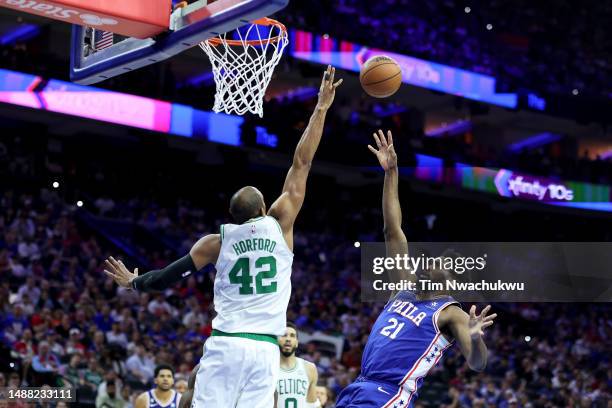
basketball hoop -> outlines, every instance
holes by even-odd
[[[263,117],[263,99],[274,70],[280,60],[284,49],[289,42],[287,30],[283,24],[271,18],[262,18],[254,21],[246,30],[236,30],[231,33],[225,33],[200,43],[200,46],[208,56],[211,62],[216,88],[215,100],[213,111],[244,115],[247,111]],[[228,35],[234,35],[238,39],[229,39]]]

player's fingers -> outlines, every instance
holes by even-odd
[[[343,79],[341,79],[337,81],[333,86],[334,90],[335,89],[343,83]]]
[[[120,269],[120,265],[119,263],[114,257],[110,256],[109,259],[112,264],[115,268],[116,269]]]
[[[115,280],[119,279],[118,278],[117,275],[116,275],[105,269],[104,271],[106,275],[107,275]]]
[[[387,138],[390,145],[394,144],[393,143],[392,133],[389,129],[387,132]]]
[[[333,67],[332,66],[330,75],[329,80],[330,87],[334,88],[333,87],[335,75],[335,67]]]
[[[497,316],[497,314],[494,314],[487,316],[482,320],[486,321],[490,321],[494,320]]]
[[[367,145],[368,149],[373,153],[376,155],[378,152],[375,148],[370,145]]]
[[[481,326],[481,328],[485,328],[490,326],[494,324],[494,322],[492,321],[486,321],[488,322],[484,322]]]
[[[381,150],[382,144],[381,146],[381,142],[377,134],[375,132],[373,135],[376,142],[376,144],[379,150],[380,148]]]
[[[105,261],[106,267],[114,271],[116,271],[116,270],[115,266],[111,263],[109,259],[106,259]]]
[[[482,311],[479,316],[480,317],[485,317],[489,311],[490,311],[491,307],[490,305],[487,305]]]
[[[138,271],[138,268],[135,268],[134,273],[137,277],[139,273]]]
[[[470,318],[475,318],[476,316],[475,314],[476,310],[476,306],[474,305],[473,304],[470,308],[469,313]]]
[[[387,147],[387,141],[382,130],[380,129],[379,128],[378,133],[383,147]]]

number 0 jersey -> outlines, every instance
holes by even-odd
[[[437,324],[438,316],[442,310],[452,304],[460,305],[451,297],[445,297],[419,301],[413,292],[403,291],[389,301],[374,324],[365,348],[362,359],[361,375],[364,379],[396,386],[398,400],[409,401],[414,401],[418,389],[427,374],[441,358],[444,353],[451,344],[440,331]]]
[[[278,394],[277,406],[280,408],[302,408],[306,406],[308,390],[310,385],[310,381],[306,367],[306,361],[300,358],[296,358],[296,364],[294,368],[289,370],[280,368],[279,377],[276,390]]]
[[[286,313],[291,291],[291,284],[290,280],[293,254],[287,245],[280,226],[276,219],[270,215],[250,220],[242,224],[225,224],[221,226],[221,248],[216,265],[217,272],[214,285],[214,304],[217,315],[212,322],[213,329],[229,333],[253,333],[273,335],[283,335],[286,330]]]

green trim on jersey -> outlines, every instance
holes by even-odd
[[[297,370],[299,363],[299,362],[297,359],[296,362],[293,368],[289,369],[286,369],[281,366],[280,369],[284,372],[288,373],[295,372]]]
[[[282,229],[282,227],[281,227],[279,222],[275,217],[271,216],[269,217],[272,218],[276,224],[278,228],[280,233],[284,236]]]
[[[252,333],[240,333],[242,332],[234,333],[227,333],[219,330],[213,329],[211,335],[211,336],[215,336],[236,337],[245,338],[260,341],[269,342],[277,346],[278,346],[278,341],[277,336],[273,335]]]
[[[224,235],[224,225],[226,224],[221,224],[220,229],[220,233],[221,241],[223,241]]]
[[[241,224],[242,225],[253,222],[258,221],[266,217],[267,216],[259,216],[261,217],[252,218],[246,221]]]

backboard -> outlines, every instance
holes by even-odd
[[[169,7],[167,29],[156,35],[147,38],[110,34],[118,31],[111,26],[105,26],[101,29],[94,26],[73,25],[71,44],[71,80],[78,83],[88,85],[167,59],[198,44],[207,39],[235,29],[259,18],[270,15],[283,8],[288,4],[289,0],[218,0],[209,4],[204,0],[200,0],[171,12]],[[141,0],[148,4],[152,0]],[[157,0],[163,3],[168,0]]]

